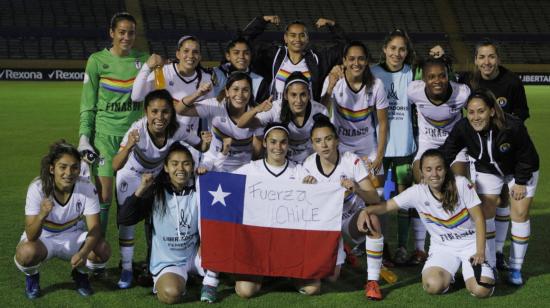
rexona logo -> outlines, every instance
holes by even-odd
[[[38,71],[20,71],[9,69],[5,69],[0,72],[0,79],[5,80],[42,80],[43,76],[42,72]]]
[[[84,79],[84,70],[44,69],[0,69],[0,80],[9,80],[32,81],[80,81]]]
[[[84,72],[71,72],[60,70],[55,70],[48,74],[48,78],[52,80],[83,80],[84,78]]]

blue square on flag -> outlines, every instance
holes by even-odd
[[[232,174],[221,172],[209,172],[199,177],[201,215],[203,219],[207,219],[242,224],[243,217],[244,195],[246,179],[245,175]]]

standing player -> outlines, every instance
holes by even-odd
[[[475,48],[474,59],[475,67],[473,72],[465,76],[460,81],[466,83],[473,89],[483,88],[491,90],[496,97],[497,102],[504,112],[514,115],[524,121],[529,117],[529,111],[524,87],[518,76],[506,68],[500,65],[499,49],[496,43],[488,39],[485,39],[477,44]],[[506,184],[501,194],[501,201],[497,207],[495,219],[495,228],[488,226],[488,230],[496,231],[495,239],[496,245],[497,269],[504,270],[508,269],[503,252],[504,243],[506,239],[510,220],[509,195]],[[487,234],[493,234],[491,231]]]
[[[254,46],[256,50],[253,59],[253,68],[271,84],[269,92],[276,101],[282,98],[286,80],[292,72],[299,71],[309,79],[313,100],[320,101],[323,80],[330,70],[342,58],[341,49],[334,46],[316,51],[308,47],[309,38],[305,23],[299,21],[293,21],[286,26],[284,37],[284,46],[270,45],[266,47]],[[279,16],[265,16],[256,18],[245,27],[243,34],[252,42],[258,36],[262,34],[269,23],[278,25],[280,21]],[[321,18],[315,24],[318,29],[327,26],[338,46],[343,45],[348,41],[340,27],[332,20]]]
[[[339,138],[335,127],[327,116],[317,115],[311,133],[311,139],[315,153],[308,157],[303,164],[304,168],[319,182],[337,182],[347,189],[343,204],[342,225],[342,232],[345,237],[352,240],[356,245],[361,244],[366,240],[367,261],[368,275],[365,287],[365,297],[374,300],[382,300],[382,294],[378,284],[382,262],[384,239],[381,233],[371,228],[370,232],[361,232],[356,228],[358,215],[365,203],[379,203],[380,199],[375,189],[368,178],[368,171],[359,156],[350,152],[339,152]],[[339,248],[337,262],[334,275],[328,279],[335,282],[340,274],[341,267],[345,260],[345,253],[343,249],[343,241]],[[380,228],[377,219],[374,215],[371,223],[378,231]]]
[[[510,197],[512,225],[511,229],[512,239],[509,262],[510,266],[508,281],[515,286],[523,284],[521,270],[528,244],[530,233],[529,209],[533,199],[538,181],[539,169],[539,157],[524,125],[522,120],[503,112],[494,96],[489,90],[479,89],[473,92],[468,99],[467,106],[467,118],[461,120],[454,127],[442,148],[448,160],[453,159],[460,150],[466,147],[468,155],[475,159],[476,181],[477,190],[483,202],[483,211],[486,221],[487,233],[494,232],[494,221],[496,212],[503,186],[508,186]],[[496,266],[495,242],[494,237],[488,237],[488,260],[492,267]]]
[[[373,75],[381,80],[384,85],[389,106],[387,109],[389,126],[388,138],[383,163],[386,175],[388,175],[387,169],[391,168],[394,174],[397,185],[397,193],[401,193],[412,184],[412,161],[417,148],[413,132],[413,113],[412,106],[407,96],[407,87],[413,81],[414,75],[413,64],[415,60],[415,53],[410,38],[406,32],[396,28],[385,38],[383,46],[383,57],[380,63],[375,65],[371,68]],[[398,247],[394,256],[394,263],[403,264],[407,262],[408,254],[406,249],[407,245],[409,224],[409,211],[398,209]],[[420,229],[421,247],[423,252],[424,246],[425,230],[419,218],[413,219],[413,230]],[[416,260],[415,255],[412,260]],[[421,224],[422,228],[418,228]]]
[[[99,154],[99,165],[94,164],[93,172],[96,177],[95,182],[98,191],[101,211],[100,216],[102,234],[106,233],[108,222],[108,210],[112,200],[113,192],[113,180],[112,159],[116,154],[122,138],[130,125],[142,115],[142,104],[138,102],[133,102],[130,97],[135,77],[147,59],[147,54],[132,49],[136,35],[136,22],[134,17],[127,13],[117,13],[111,18],[110,29],[110,35],[112,39],[112,47],[92,54],[87,63],[80,106],[79,151],[88,150]]]
[[[156,176],[161,170],[163,161],[172,144],[183,141],[196,147],[198,151],[207,151],[209,144],[209,140],[202,141],[198,136],[188,131],[186,127],[177,120],[172,97],[167,90],[155,90],[146,95],[144,102],[145,117],[133,123],[121,142],[119,151],[113,159],[113,169],[117,171],[116,182],[117,204],[121,205],[134,193],[140,183],[141,175],[145,173],[151,173]],[[121,262],[122,270],[120,279],[118,283],[119,288],[124,289],[131,287],[133,277],[132,266],[135,226],[125,226],[119,226],[119,242],[121,253]]]
[[[249,110],[242,116],[237,124],[240,127],[257,128],[261,126],[265,126],[273,122],[280,122],[287,126],[289,131],[289,159],[301,164],[313,151],[309,136],[314,122],[313,117],[318,114],[328,115],[326,108],[317,102],[311,100],[309,84],[307,77],[300,72],[294,72],[285,80],[285,87],[282,101],[277,101],[272,104],[270,98],[263,103]]]
[[[92,269],[99,264],[104,264],[110,256],[110,248],[101,236],[98,196],[94,187],[87,179],[79,177],[80,169],[80,155],[75,147],[60,140],[50,146],[49,153],[42,158],[40,176],[31,183],[28,189],[25,210],[25,230],[17,247],[14,259],[16,265],[26,276],[26,294],[29,299],[37,298],[40,294],[39,280],[40,276],[38,271],[43,261],[56,257],[70,261],[72,268],[72,277],[76,284],[76,291],[83,296],[88,296],[93,293],[84,267],[88,259],[94,263],[90,263]],[[81,219],[84,215],[86,227]]]
[[[361,211],[358,221],[357,229],[366,231],[366,222],[370,213],[378,215],[401,208],[416,208],[420,215],[430,235],[429,257],[426,262],[422,271],[422,282],[424,290],[430,294],[443,294],[447,292],[454,280],[454,275],[462,264],[462,274],[467,290],[474,296],[480,298],[490,297],[493,292],[495,279],[492,269],[485,261],[485,221],[480,207],[481,202],[476,193],[473,185],[464,177],[454,175],[450,167],[445,161],[442,153],[435,149],[428,149],[422,155],[419,162],[424,183],[414,185],[395,197],[381,205],[369,206]]]

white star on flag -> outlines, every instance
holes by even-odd
[[[220,203],[224,206],[226,206],[225,200],[225,196],[226,197],[232,193],[222,191],[220,183],[216,191],[209,191],[209,192],[213,197],[212,204],[210,205],[214,205],[219,202]]]

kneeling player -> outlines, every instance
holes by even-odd
[[[39,275],[38,270],[42,262],[54,257],[70,260],[73,269],[72,276],[76,283],[78,293],[85,297],[93,294],[84,266],[87,260],[91,261],[90,268],[106,262],[110,256],[110,249],[108,245],[101,237],[101,229],[99,219],[99,203],[97,193],[94,187],[87,179],[79,177],[80,169],[80,155],[75,147],[62,140],[52,145],[48,154],[42,159],[40,176],[31,183],[28,189],[25,210],[25,230],[16,249],[15,264],[26,276],[26,295],[30,300],[40,296]],[[88,233],[85,230],[81,216],[85,217]]]
[[[442,152],[432,149],[424,152],[420,160],[420,168],[424,184],[416,184],[397,196],[381,205],[369,206],[361,212],[357,224],[358,230],[366,230],[365,223],[368,219],[369,214],[382,214],[400,209],[416,208],[420,215],[430,235],[430,244],[429,255],[422,272],[422,280],[424,289],[430,294],[443,294],[448,290],[460,265],[462,265],[462,275],[465,281],[466,287],[474,296],[482,298],[490,296],[494,288],[494,274],[491,268],[485,260],[485,221],[480,207],[481,202],[474,189],[474,185],[462,176],[454,176],[449,166],[445,163]]]

